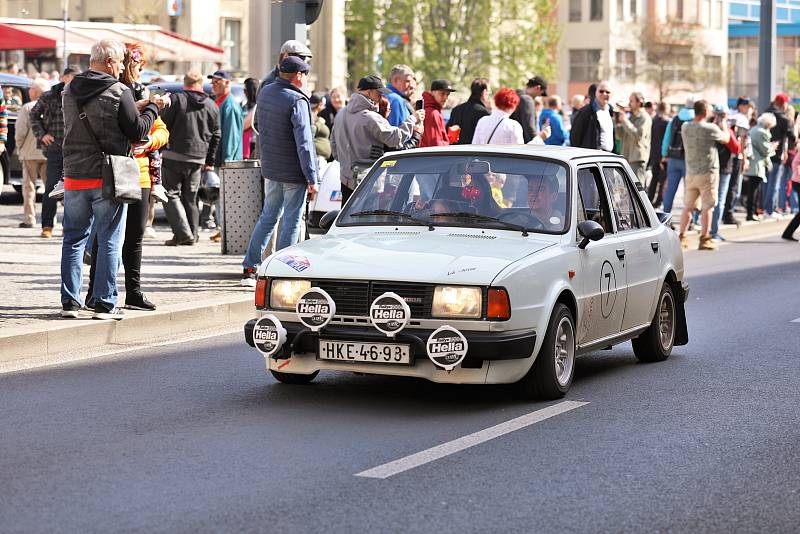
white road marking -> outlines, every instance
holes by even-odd
[[[789,322],[794,323],[800,323],[800,318],[797,318],[795,319]]]
[[[360,477],[384,479],[442,458],[502,436],[588,404],[588,402],[564,401],[559,403],[527,414],[491,427],[433,447],[411,455],[355,474]]]

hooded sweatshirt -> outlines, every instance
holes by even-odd
[[[331,142],[334,156],[340,163],[340,174],[342,183],[351,189],[355,187],[352,168],[354,164],[368,165],[375,161],[373,146],[399,148],[412,137],[415,123],[415,115],[409,115],[400,127],[391,126],[387,120],[379,114],[377,105],[360,93],[354,93],[345,108],[336,115],[335,126],[332,131]]]
[[[445,146],[449,144],[445,123],[441,112],[443,107],[438,103],[430,92],[426,91],[423,94],[424,109],[426,113],[424,121],[424,130],[420,144],[420,148],[434,146]]]
[[[170,133],[168,147],[163,153],[163,158],[201,164],[214,165],[214,159],[221,136],[221,131],[219,121],[219,111],[213,100],[204,92],[184,89],[182,93],[172,93],[171,98],[171,105],[162,112],[162,117]]]
[[[139,114],[131,90],[112,76],[104,72],[89,70],[76,76],[63,92],[63,107],[65,134],[63,145],[65,189],[85,189],[102,187],[102,173],[103,153],[110,155],[126,155],[130,152],[131,142],[146,138],[158,115],[158,107],[151,103],[146,105]],[[98,139],[93,137],[86,125],[87,120]],[[86,114],[85,120],[80,118],[81,106]]]

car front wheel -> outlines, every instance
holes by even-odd
[[[659,295],[658,304],[655,315],[649,327],[639,336],[632,340],[634,354],[641,362],[658,362],[666,360],[670,355],[675,341],[676,325],[676,308],[674,294],[669,284],[665,282]]]
[[[573,378],[575,365],[575,334],[574,319],[569,309],[564,304],[558,303],[554,308],[542,346],[538,355],[530,370],[517,384],[520,393],[526,397],[547,400],[557,399],[563,397],[569,389]]]
[[[289,384],[307,384],[313,381],[320,371],[316,371],[310,374],[283,373],[278,371],[270,370],[271,373],[276,380],[282,383]]]

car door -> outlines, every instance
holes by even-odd
[[[602,226],[607,234],[598,241],[590,242],[586,248],[580,251],[583,292],[578,301],[581,311],[581,319],[578,328],[578,344],[585,344],[614,335],[620,331],[623,319],[627,296],[627,278],[625,262],[617,255],[621,247],[619,238],[615,232],[614,221],[600,167],[595,164],[579,166],[577,173],[577,221],[594,220]]]
[[[611,209],[614,215],[619,247],[622,251],[627,277],[627,300],[621,328],[624,331],[651,322],[650,313],[657,289],[660,273],[660,253],[658,235],[658,229],[649,219],[638,195],[632,178],[623,165],[616,163],[602,163],[602,170],[611,201]]]

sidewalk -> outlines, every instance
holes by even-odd
[[[252,289],[239,286],[242,258],[238,256],[222,256],[219,244],[210,241],[211,232],[202,232],[200,242],[194,246],[168,247],[162,243],[172,236],[161,209],[157,207],[156,226],[159,239],[144,239],[142,268],[142,291],[158,306],[155,312],[125,310],[125,320],[111,322],[91,320],[91,312],[85,312],[85,318],[70,320],[60,318],[60,291],[61,227],[57,225],[52,239],[39,238],[40,228],[22,229],[17,226],[22,220],[22,207],[8,185],[0,201],[0,309],[0,362],[52,354],[107,344],[140,343],[162,336],[210,328],[218,324],[221,329],[235,323],[242,323],[253,315]],[[124,273],[121,268],[118,279],[120,305],[124,304]],[[88,281],[88,266],[84,266],[84,294]],[[37,216],[42,207],[37,203]]]
[[[0,363],[48,356],[107,345],[126,346],[146,343],[196,331],[229,330],[254,316],[252,289],[239,286],[242,257],[221,255],[219,245],[208,240],[211,233],[203,232],[199,243],[191,247],[167,247],[162,243],[172,235],[158,207],[156,220],[157,240],[145,239],[143,252],[142,290],[159,308],[154,312],[127,310],[123,321],[93,321],[88,311],[79,319],[60,319],[60,277],[61,231],[58,225],[51,239],[39,238],[40,228],[22,229],[16,227],[22,219],[22,207],[8,187],[0,202],[0,295]],[[789,219],[785,219],[760,222],[746,222],[741,227],[725,226],[719,232],[731,241],[762,233],[779,234]],[[121,306],[124,302],[124,275],[121,269],[118,279]],[[689,234],[691,249],[697,249],[697,231]],[[677,204],[672,223],[678,225],[681,206]],[[88,266],[84,270],[85,284],[88,280]],[[682,199],[680,190],[676,200]]]

